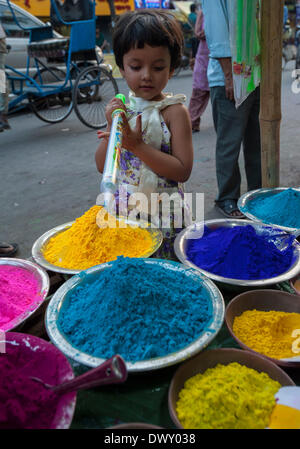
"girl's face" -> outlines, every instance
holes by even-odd
[[[163,99],[162,91],[175,70],[170,70],[171,55],[168,48],[163,46],[153,47],[145,44],[144,48],[131,48],[123,57],[123,63],[124,69],[120,69],[121,74],[125,79],[130,89],[134,92],[136,96],[140,97],[146,100],[159,100]]]

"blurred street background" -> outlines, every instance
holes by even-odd
[[[73,112],[64,122],[56,124],[46,124],[28,111],[10,116],[11,130],[0,134],[0,163],[1,167],[0,188],[1,205],[0,222],[1,241],[17,242],[20,247],[18,257],[25,258],[30,257],[32,245],[42,234],[56,226],[75,219],[95,204],[100,188],[101,175],[97,172],[94,160],[94,155],[99,142],[96,131],[83,125]],[[280,186],[300,186],[300,159],[299,154],[300,132],[299,122],[300,116],[300,83],[294,80],[294,61],[289,61],[282,73],[282,109],[280,171]],[[194,154],[194,164],[192,174],[186,185],[186,192],[205,193],[205,219],[223,217],[214,209],[214,200],[217,190],[215,172],[215,138],[210,103],[202,118],[200,133],[193,134]],[[171,79],[165,91],[186,94],[186,105],[188,105],[192,89],[192,72],[188,69],[181,71],[179,75]],[[120,92],[128,96],[128,91],[125,82],[121,79],[117,79]],[[246,191],[244,172],[241,195]],[[241,154],[241,166],[243,172],[243,159]]]

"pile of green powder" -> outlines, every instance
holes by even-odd
[[[181,265],[175,262],[167,262],[173,266],[174,270],[164,268],[165,260],[158,263],[147,263],[143,259],[120,257],[109,267],[100,272],[92,279],[82,283],[72,289],[63,304],[58,317],[58,327],[72,345],[87,354],[102,358],[108,358],[116,354],[120,355],[127,361],[134,362],[167,355],[186,347],[208,329],[213,318],[211,301],[207,289],[203,287],[201,279],[194,274],[187,276],[185,270],[177,270]]]

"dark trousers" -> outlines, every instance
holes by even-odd
[[[242,143],[243,148],[248,191],[256,189],[261,187],[261,155],[259,114],[260,104],[260,88],[253,91],[237,110],[234,102],[226,98],[224,85],[216,87],[211,87],[210,91],[214,125],[217,134],[216,149],[216,172],[218,187],[218,195],[216,202],[221,203],[225,200],[238,200],[240,193],[241,175],[238,161]]]

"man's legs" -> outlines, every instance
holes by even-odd
[[[248,191],[260,188],[262,183],[261,166],[261,151],[260,128],[259,116],[260,104],[260,91],[258,87],[251,95],[253,100],[244,136],[243,144],[245,165],[245,169],[247,180],[247,187]]]
[[[217,135],[216,150],[216,171],[219,194],[215,202],[220,206],[224,206],[224,201],[235,205],[240,195],[240,188],[241,176],[238,162],[241,145],[248,117],[248,111],[246,107],[241,106],[237,112],[234,102],[227,99],[225,93],[225,86],[218,86],[212,87],[210,92],[211,96],[212,107],[214,124]]]

